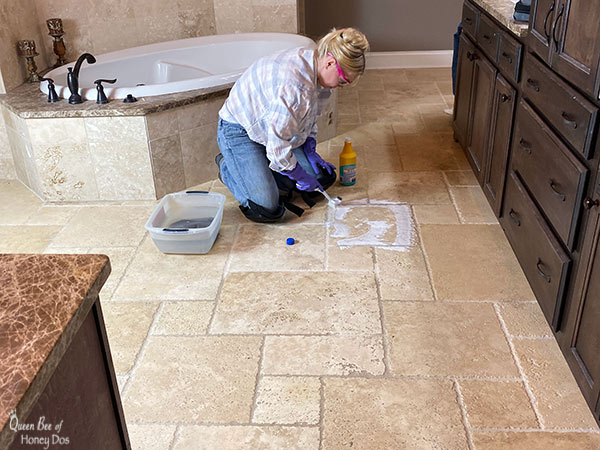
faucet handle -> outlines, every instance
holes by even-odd
[[[113,80],[105,79],[98,79],[94,81],[94,84],[96,84],[96,88],[98,92],[97,94],[97,98],[96,103],[99,104],[105,104],[109,102],[109,101],[104,92],[104,89],[102,85],[103,82],[110,84],[114,84],[117,80],[118,79],[111,79]]]
[[[59,99],[55,89],[54,80],[50,78],[40,78],[40,81],[47,81],[48,85],[48,102],[53,103],[58,101]]]

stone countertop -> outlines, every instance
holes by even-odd
[[[233,85],[233,82],[226,85],[158,96],[140,97],[136,103],[125,103],[121,100],[112,100],[107,104],[99,105],[92,101],[86,101],[77,105],[70,105],[66,99],[61,98],[58,102],[48,104],[46,95],[40,91],[38,83],[26,83],[5,94],[0,94],[0,103],[23,119],[38,118],[70,118],[93,117],[122,116],[137,116],[160,112],[169,109],[194,103],[215,97],[221,96],[228,92]]]
[[[42,392],[82,323],[90,310],[110,272],[110,265],[107,255],[0,254],[0,355],[0,448],[4,448],[13,436],[9,426],[10,413],[16,409],[18,419],[26,418]]]
[[[507,28],[518,37],[523,38],[528,34],[528,23],[520,22],[516,22],[513,17],[515,3],[511,0],[470,0]]]

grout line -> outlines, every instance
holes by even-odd
[[[382,296],[381,293],[381,284],[377,254],[374,247],[372,249],[373,271],[375,279],[377,298],[382,339],[383,351],[383,356],[384,370],[383,375],[390,374],[391,372],[390,346],[384,324],[385,319]]]
[[[153,334],[158,320],[161,314],[164,307],[164,302],[161,302],[153,315],[153,319],[151,324],[145,337],[141,347],[136,356],[135,361],[131,369],[128,373],[129,378],[123,387],[121,393],[121,397],[125,402],[129,388],[129,387],[140,363],[142,357],[148,344],[149,337]]]
[[[581,433],[596,434],[600,434],[600,430],[596,429],[587,429],[575,428],[571,429],[567,428],[553,428],[549,429],[527,428],[500,428],[478,427],[472,427],[470,431],[477,432],[497,432],[520,433],[533,432],[550,434],[553,433]]]
[[[424,246],[422,237],[421,232],[421,224],[416,221],[416,217],[414,214],[414,205],[411,209],[412,218],[415,225],[416,233],[417,234],[416,238],[424,260],[425,266],[428,276],[430,288],[433,295],[433,301],[439,301],[439,297],[433,281],[433,272],[429,262],[429,259]]]
[[[177,425],[169,446],[169,450],[172,450],[176,447],[174,447],[178,440],[180,436],[181,430],[181,425],[178,423]]]
[[[462,394],[458,380],[453,380],[453,386],[456,393],[457,399],[461,412],[461,417],[462,421],[465,431],[468,445],[470,450],[474,450],[474,445],[472,439],[471,428],[469,423],[468,416],[465,403]]]
[[[509,333],[505,322],[501,314],[500,309],[498,304],[494,302],[493,307],[505,336],[505,338],[508,344],[515,363],[522,378],[522,381],[539,425],[541,430],[545,429],[545,427],[542,416],[538,410],[537,401],[529,385],[528,380],[517,353]]]
[[[267,336],[263,337],[260,349],[260,354],[258,364],[256,379],[255,384],[254,393],[251,406],[249,422],[254,425],[254,416],[257,405],[257,401],[258,397],[259,387],[262,381],[264,375],[263,374],[262,368],[264,357],[264,352],[266,341],[266,337]]]
[[[318,424],[311,424],[299,422],[297,423],[279,423],[275,422],[271,423],[259,423],[239,422],[233,421],[229,422],[191,421],[160,421],[128,420],[126,424],[139,425],[175,425],[179,428],[181,426],[192,426],[222,428],[234,426],[239,427],[257,427],[261,426],[268,427],[283,427],[306,428],[308,429],[317,428]],[[175,433],[179,434],[177,429]]]

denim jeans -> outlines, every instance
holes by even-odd
[[[275,211],[279,206],[279,190],[268,160],[265,146],[252,141],[248,136],[246,131],[241,125],[228,122],[219,118],[217,134],[218,145],[223,156],[220,166],[221,179],[242,206],[248,206],[248,199],[270,211]],[[301,147],[292,150],[299,164],[311,175],[317,176],[307,159]]]

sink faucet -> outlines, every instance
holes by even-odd
[[[84,60],[89,64],[92,64],[96,62],[96,58],[92,54],[88,53],[83,53],[77,60],[75,64],[74,68],[68,67],[67,82],[71,95],[68,100],[68,104],[78,104],[83,102],[82,96],[78,94],[79,87],[79,74],[81,66]]]

